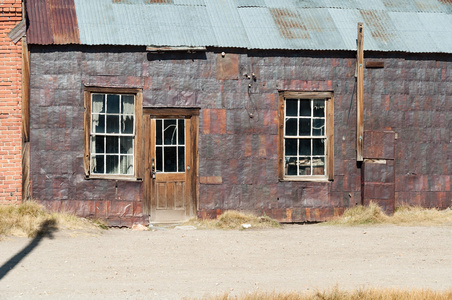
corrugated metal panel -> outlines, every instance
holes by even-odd
[[[27,42],[30,44],[53,44],[53,35],[51,31],[51,27],[49,22],[49,18],[47,12],[46,4],[46,0],[37,0],[33,1],[28,1],[26,9],[29,22],[29,27],[27,30]]]
[[[217,45],[212,26],[208,17],[206,7],[201,5],[199,1],[195,1],[196,5],[173,5],[136,3],[129,5],[111,4],[111,0],[75,0],[80,31],[81,44],[94,45],[108,44],[127,45],[181,46]]]
[[[28,42],[32,44],[63,44],[80,43],[76,14],[73,0],[36,0],[27,2],[27,12],[30,22],[29,30],[27,32]]]
[[[247,48],[249,44],[247,35],[238,11],[233,1],[227,0],[206,0],[207,6],[207,16],[210,21],[216,41],[216,44],[209,46],[236,47]]]
[[[370,1],[350,0],[153,0],[35,0],[28,2],[27,9],[30,19],[29,42],[40,44],[56,44],[73,43],[77,41],[77,23],[81,44],[93,45],[192,46],[236,47],[258,49],[356,50],[357,22],[364,22],[364,49],[378,51],[437,52],[452,53],[452,0],[376,0]],[[73,1],[77,14],[75,22],[72,5]]]

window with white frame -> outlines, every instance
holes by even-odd
[[[133,177],[137,176],[137,168],[136,164],[137,158],[137,113],[138,105],[142,106],[137,99],[137,93],[130,93],[130,91],[95,89],[92,91],[87,91],[85,95],[85,104],[88,110],[85,114],[85,129],[87,136],[87,145],[85,147],[86,156],[85,171],[89,176],[96,177],[110,176]],[[88,173],[87,170],[87,163],[89,166]]]
[[[333,124],[332,115],[333,106],[331,93],[284,92],[280,97],[280,169],[280,179],[285,180],[313,180],[332,179],[333,165],[332,151],[333,147],[332,129]]]

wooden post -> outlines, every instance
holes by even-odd
[[[357,124],[356,145],[357,161],[363,162],[363,134],[364,130],[363,125],[363,23],[358,23],[358,28],[357,51]]]
[[[21,129],[22,139],[22,202],[31,199],[30,182],[29,172],[30,162],[30,108],[29,104],[30,100],[30,51],[29,53],[26,37],[22,37],[22,81],[21,85],[22,95],[21,107],[22,113],[22,125]]]

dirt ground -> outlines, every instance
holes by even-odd
[[[115,229],[92,235],[80,234],[74,237],[65,232],[57,232],[41,239],[11,238],[0,241],[0,299],[22,299],[175,299],[200,297],[228,292],[236,294],[258,290],[273,291],[300,291],[331,288],[336,285],[345,289],[354,289],[366,287],[428,288],[439,290],[452,288],[452,227],[399,227],[395,226],[345,227],[317,225],[287,225],[282,229],[231,231],[161,229],[154,231],[134,231],[127,229]]]

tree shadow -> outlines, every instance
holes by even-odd
[[[55,220],[47,220],[42,223],[39,230],[34,238],[30,242],[27,246],[14,256],[11,258],[0,267],[0,280],[10,271],[16,266],[18,265],[20,261],[33,251],[39,244],[44,237],[49,237],[47,238],[53,239],[53,234],[57,229]]]

